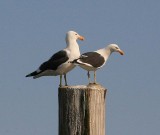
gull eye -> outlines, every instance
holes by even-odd
[[[74,35],[79,35],[77,33]]]
[[[120,48],[116,47],[114,48],[118,49]]]

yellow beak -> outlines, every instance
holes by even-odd
[[[122,50],[118,50],[118,52],[122,55],[124,55],[124,52]]]
[[[85,38],[83,36],[79,36],[78,39],[83,41]]]

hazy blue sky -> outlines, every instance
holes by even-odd
[[[25,78],[26,74],[36,69],[43,62],[49,58],[52,54],[65,47],[65,35],[68,30],[75,30],[86,38],[84,42],[79,41],[81,52],[92,51],[104,47],[110,43],[115,43],[119,45],[121,49],[125,51],[125,55],[121,56],[117,53],[112,54],[106,66],[97,72],[97,81],[108,89],[106,104],[107,104],[107,135],[159,135],[160,133],[160,0],[154,0],[95,0],[89,1],[83,0],[79,1],[75,0],[70,1],[50,0],[1,0],[0,3],[0,90],[0,135],[54,135],[58,134],[58,91],[59,77],[43,77],[36,80],[29,78]],[[68,81],[69,85],[87,84],[88,82],[85,71],[77,67],[68,74]]]

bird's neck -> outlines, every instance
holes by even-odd
[[[106,51],[105,51],[108,56],[110,56],[112,54],[112,50],[111,52],[110,48],[105,48]]]
[[[67,48],[69,51],[72,51],[72,53],[77,54],[77,57],[81,56],[80,55],[79,45],[78,44],[76,40],[66,40]]]
[[[110,58],[109,57],[112,53],[111,49],[107,47],[105,49],[105,53],[107,57],[106,59]]]
[[[105,60],[107,60],[111,54],[112,53],[110,49],[108,48],[104,48],[97,51],[98,52],[103,56],[104,56]]]

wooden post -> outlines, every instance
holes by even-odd
[[[105,101],[106,89],[100,85],[96,84],[91,84],[87,86],[82,85],[78,86],[68,86],[60,87],[59,90],[59,135],[105,135]]]

